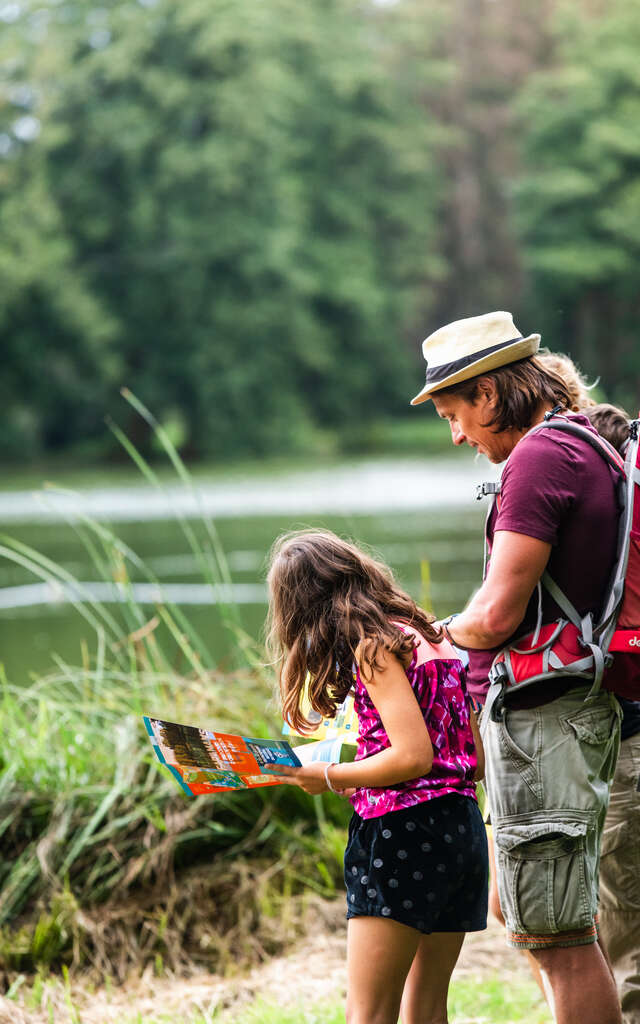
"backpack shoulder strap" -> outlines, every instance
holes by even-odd
[[[604,607],[599,620],[595,625],[593,615],[580,616],[568,598],[546,571],[540,580],[543,586],[572,623],[580,630],[581,640],[585,647],[590,649],[594,659],[594,680],[589,696],[595,695],[599,690],[605,666],[605,659],[615,626],[621,601],[629,549],[629,536],[633,505],[633,471],[637,457],[638,441],[633,452],[631,443],[625,460],[611,444],[598,434],[555,412],[545,416],[545,420],[531,428],[526,437],[547,427],[558,430],[580,438],[590,445],[617,474],[617,493],[620,509],[618,540],[616,558],[613,575],[607,587]]]
[[[613,446],[600,435],[560,414],[554,414],[529,430],[523,439],[546,428],[556,429],[580,438],[588,443],[615,470],[621,474],[625,472],[625,461]]]
[[[622,600],[630,547],[630,539],[634,516],[634,508],[637,497],[636,488],[640,487],[640,469],[638,465],[640,454],[640,420],[635,420],[630,422],[630,438],[625,455],[625,481],[623,505],[619,529],[616,563],[599,625],[601,642],[607,651],[616,627],[618,613]]]
[[[498,509],[500,508],[501,494],[501,483],[498,481],[486,481],[476,486],[476,500],[480,500],[487,495],[491,495],[491,501],[489,505],[485,519],[482,580],[486,579],[489,557],[489,541],[488,537],[489,523],[493,509],[497,505]]]

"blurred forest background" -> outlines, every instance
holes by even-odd
[[[571,353],[591,378],[600,376],[606,395],[636,411],[640,386],[638,257],[640,249],[640,0],[395,0],[102,0],[0,0],[0,460],[38,459],[58,451],[77,459],[108,460],[118,448],[104,421],[120,405],[119,388],[126,384],[152,409],[186,456],[210,458],[358,450],[377,421],[410,415],[406,404],[423,380],[419,341],[444,321],[497,308],[511,309],[522,332],[542,331],[544,345]],[[143,450],[152,443],[134,416],[124,429]]]

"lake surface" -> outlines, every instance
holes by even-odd
[[[180,605],[219,663],[233,663],[233,636],[224,626],[220,602],[234,604],[244,630],[258,639],[266,611],[265,566],[270,545],[281,532],[305,526],[323,526],[368,545],[393,568],[403,586],[442,616],[462,607],[480,582],[482,561],[481,533],[487,503],[475,501],[475,484],[498,476],[495,467],[460,452],[454,458],[353,461],[333,466],[273,472],[198,478],[193,490],[180,484],[116,486],[95,486],[70,493],[53,490],[0,492],[0,532],[35,550],[63,569],[65,582],[52,582],[46,565],[42,577],[0,555],[0,657],[10,681],[21,684],[53,667],[57,658],[75,666],[96,648],[96,636],[70,601],[81,598],[99,601],[117,618],[126,595],[132,593],[151,618],[156,602],[168,600]],[[103,523],[145,564],[136,568],[127,560],[127,587],[122,583],[117,564],[96,568],[101,546],[94,543],[93,558],[86,545],[86,518]],[[212,517],[229,570],[228,581],[216,588],[203,574],[201,562],[191,549],[188,532],[206,544],[205,516]],[[159,631],[162,644],[173,642]],[[182,667],[177,651],[176,668]]]

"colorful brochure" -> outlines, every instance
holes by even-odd
[[[331,739],[339,737],[345,738],[346,742],[356,744],[358,732],[358,722],[355,710],[353,693],[349,693],[338,709],[334,717],[325,719],[311,708],[306,690],[301,702],[301,708],[305,718],[314,726],[313,737],[318,740]],[[282,730],[284,735],[309,735],[296,732],[286,721]]]
[[[170,770],[185,792],[191,795],[220,792],[281,784],[279,780],[269,777],[280,765],[300,766],[301,762],[287,742],[280,740],[249,738],[166,721],[144,716],[145,727],[158,760]]]
[[[303,766],[317,761],[330,763],[351,762],[355,759],[356,748],[350,735],[341,735],[301,745],[292,748]]]

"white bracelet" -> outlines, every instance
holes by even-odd
[[[341,792],[341,790],[336,789],[332,784],[328,774],[330,768],[335,766],[336,762],[334,762],[325,765],[324,771],[324,775],[327,786],[330,791],[334,793],[339,795]]]

